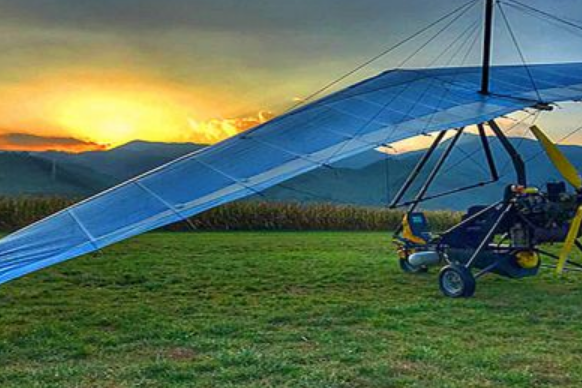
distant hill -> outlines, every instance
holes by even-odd
[[[7,195],[59,195],[83,197],[102,190],[110,186],[112,182],[111,178],[89,168],[69,164],[57,165],[56,169],[50,159],[42,158],[32,154],[19,152],[0,152],[0,194]]]
[[[202,149],[204,145],[155,143],[136,141],[108,151],[73,154],[58,152],[26,153],[0,152],[0,190],[0,194],[8,195],[31,194],[53,194],[79,196],[92,194],[161,165],[188,153]],[[370,151],[350,159],[335,164],[333,169],[319,169],[267,190],[261,198],[273,201],[327,202],[373,206],[385,206],[398,190],[424,151],[413,152],[390,156],[376,151]],[[479,137],[465,134],[451,155],[448,162],[429,193],[438,193],[488,179],[485,160],[482,153]],[[426,203],[426,208],[439,208],[462,209],[477,203],[488,203],[499,199],[505,185],[513,181],[513,173],[509,159],[495,138],[491,142],[498,168],[503,177],[502,181],[480,189],[464,192],[452,197],[445,197]],[[528,177],[531,184],[541,184],[549,180],[560,180],[559,176],[540,149],[538,143],[527,139],[515,138],[510,141],[517,147],[526,160],[535,157],[528,165]],[[582,167],[582,146],[563,146],[562,148],[575,165]],[[444,145],[436,153],[429,165],[433,165],[442,152]],[[470,159],[466,155],[475,153]],[[53,168],[56,162],[56,176]]]
[[[389,156],[373,150],[357,157],[354,169],[351,165],[351,161],[347,160],[337,164],[335,169],[320,169],[296,178],[263,193],[268,200],[302,201],[322,201],[373,206],[386,206],[402,185],[409,173],[425,151],[412,152],[394,156]],[[451,154],[440,175],[431,187],[429,195],[488,180],[487,167],[478,136],[465,135]],[[491,146],[502,180],[494,184],[427,202],[422,206],[429,208],[463,209],[478,203],[490,203],[500,199],[505,186],[514,181],[513,169],[509,159],[496,139],[491,138]],[[519,138],[509,139],[526,160],[532,159],[527,165],[528,181],[534,185],[541,185],[549,181],[556,181],[561,179],[536,141]],[[574,164],[582,169],[582,146],[562,146],[561,148]],[[445,148],[440,146],[420,178],[425,177]],[[466,155],[475,153],[470,159]],[[410,190],[413,194],[416,186]]]
[[[61,152],[0,152],[0,195],[14,196],[19,195],[54,195],[76,197],[86,197],[113,186],[123,181],[159,166],[181,156],[205,147],[203,145],[189,144],[171,144],[136,141],[107,151],[95,151],[76,154]]]
[[[112,183],[118,183],[145,172],[186,154],[200,149],[206,146],[190,143],[162,143],[139,141],[133,141],[122,146],[105,151],[96,151],[74,154],[59,152],[49,152],[39,153],[38,155],[43,158],[53,159],[68,165],[75,165],[87,168],[92,169],[110,177]]]

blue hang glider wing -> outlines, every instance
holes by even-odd
[[[523,67],[492,67],[490,96],[479,94],[481,68],[454,68],[389,71],[342,90],[275,119],[254,129],[202,150],[185,156],[70,207],[0,240],[0,284],[27,274],[99,249],[114,243],[189,217],[209,209],[256,193],[311,170],[385,144],[413,137],[423,133],[481,123],[543,102],[582,101],[582,64],[530,65],[528,74]]]

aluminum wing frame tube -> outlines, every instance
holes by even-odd
[[[517,183],[522,186],[527,186],[527,180],[526,169],[525,164],[521,156],[514,147],[502,131],[501,129],[495,121],[496,120],[491,120],[487,122],[494,133],[499,139],[502,145],[510,157],[515,170],[517,179]]]
[[[420,173],[433,154],[436,149],[441,142],[448,130],[444,130],[439,133],[427,151],[419,161],[416,165],[399,191],[392,202],[389,206],[390,210],[404,205],[398,204],[404,196],[408,191],[414,182],[418,177]]]
[[[425,195],[428,190],[442,168],[463,132],[466,127],[460,127],[455,135],[452,139],[445,151],[438,161],[436,165],[431,172],[429,176],[415,198],[413,202],[409,207],[407,211],[409,213],[414,211],[420,202],[422,202]]]

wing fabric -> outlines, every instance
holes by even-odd
[[[183,219],[220,205],[254,194],[296,176],[387,143],[403,140],[423,133],[481,123],[537,104],[539,97],[546,102],[582,100],[582,64],[530,65],[534,83],[523,67],[492,67],[491,95],[479,95],[480,68],[454,68],[389,71],[321,99],[242,134],[197,152],[185,156],[97,195],[12,234],[0,240],[0,284],[48,266],[88,253],[117,242]]]

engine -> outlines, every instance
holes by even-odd
[[[567,193],[565,183],[547,183],[547,192],[541,192],[536,189],[513,189],[509,195],[514,196],[515,210],[507,220],[505,224],[506,232],[509,236],[512,245],[518,247],[525,247],[544,243],[561,242],[565,240],[568,230],[570,221],[574,216],[581,198],[578,193]]]

